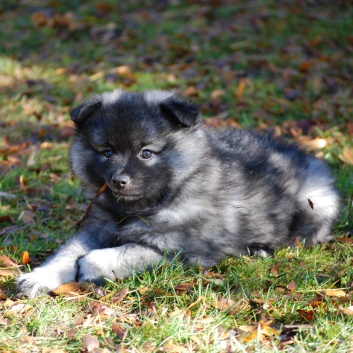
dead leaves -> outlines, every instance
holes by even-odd
[[[249,342],[256,339],[260,342],[262,342],[267,339],[276,337],[281,331],[273,328],[269,325],[274,321],[270,320],[265,322],[261,321],[258,323],[251,325],[241,325],[237,328],[241,331],[246,332],[242,339],[242,342]]]
[[[41,12],[34,12],[32,15],[32,21],[35,26],[39,28],[42,27],[63,28],[72,31],[76,30],[78,27],[77,23],[74,20],[74,13],[68,12],[62,15],[58,13],[52,13],[49,11],[43,11]]]
[[[0,267],[0,277],[13,277],[18,275],[19,273],[19,269],[20,265],[19,265],[13,260],[8,257],[9,256],[4,255],[0,255],[0,266],[6,266],[4,267]]]
[[[62,285],[52,291],[52,294],[55,295],[69,294],[70,293],[77,292],[80,288],[80,284],[77,282],[71,282]]]
[[[97,348],[99,348],[99,342],[97,338],[92,336],[88,334],[86,334],[83,338],[83,347],[87,352],[91,352]]]

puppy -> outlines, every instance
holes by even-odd
[[[76,280],[100,283],[105,279],[122,278],[151,267],[165,257],[169,260],[178,254],[181,261],[190,265],[212,266],[228,256],[238,256],[255,252],[265,254],[279,248],[295,245],[298,240],[307,246],[329,240],[330,229],[339,212],[339,197],[333,185],[334,181],[326,165],[292,145],[250,132],[231,129],[212,131],[202,128],[198,108],[171,92],[151,91],[136,93],[117,90],[95,96],[71,111],[71,116],[77,130],[70,151],[72,172],[79,178],[88,197],[92,199],[105,183],[109,187],[94,199],[88,215],[77,233],[51,257],[30,273],[21,275],[17,280],[18,291],[30,297],[49,292],[64,283]]]

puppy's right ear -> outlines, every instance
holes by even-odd
[[[177,124],[181,127],[189,127],[197,125],[200,121],[198,107],[195,105],[177,97],[172,97],[159,105],[161,111],[163,115],[175,124]]]
[[[75,124],[81,123],[82,122],[89,117],[100,108],[102,104],[102,99],[98,96],[91,99],[90,99],[78,106],[70,111],[70,115],[72,120]]]

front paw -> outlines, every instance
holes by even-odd
[[[77,278],[79,282],[91,282],[100,285],[104,283],[106,279],[112,280],[116,279],[114,271],[114,266],[111,265],[109,260],[104,256],[104,251],[100,250],[93,250],[88,254],[78,260],[78,273]]]
[[[60,280],[55,275],[52,271],[38,268],[32,272],[20,275],[17,280],[17,288],[19,293],[28,297],[32,298],[41,294],[47,294],[62,284]]]

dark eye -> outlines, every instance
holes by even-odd
[[[147,149],[145,149],[140,152],[140,157],[143,159],[147,160],[151,158],[152,158],[153,154],[153,152]]]
[[[102,153],[105,159],[107,159],[113,156],[113,152],[112,149],[108,149],[104,151],[102,152],[104,153]]]

